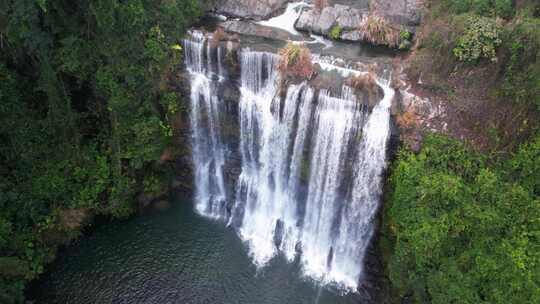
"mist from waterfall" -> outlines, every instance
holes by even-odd
[[[351,88],[343,86],[339,92],[311,88],[307,82],[290,85],[281,93],[277,68],[278,56],[270,53],[244,50],[238,54],[241,67],[240,98],[238,102],[239,138],[239,153],[241,157],[241,171],[232,194],[226,191],[223,169],[228,143],[223,142],[221,110],[222,103],[216,92],[216,82],[225,75],[221,64],[223,52],[220,48],[214,50],[201,38],[186,41],[186,65],[191,77],[191,116],[193,159],[195,172],[196,208],[200,214],[222,220],[236,229],[240,237],[246,242],[250,255],[257,266],[262,267],[279,253],[292,262],[297,259],[302,265],[305,275],[324,283],[335,283],[349,290],[355,290],[363,272],[364,256],[373,233],[374,219],[380,202],[382,174],[386,164],[386,148],[390,131],[390,106],[394,92],[386,83],[379,79],[379,85],[384,89],[384,98],[370,111],[357,100]]]

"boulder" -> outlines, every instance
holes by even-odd
[[[417,26],[420,24],[425,0],[372,0],[371,5],[373,13],[383,17],[392,23],[405,26]]]
[[[303,31],[313,31],[313,27],[319,16],[312,8],[305,8],[301,13],[298,19],[295,24],[295,28],[298,30]]]
[[[338,26],[343,31],[352,31],[358,28],[363,18],[367,13],[367,11],[353,8],[344,5],[336,4],[337,5],[326,7],[320,12],[310,7],[304,9],[300,15],[295,25],[296,30],[312,32],[317,34],[328,35],[334,26]]]
[[[342,32],[340,37],[342,40],[351,41],[358,41],[362,40],[362,35],[360,31],[356,30],[352,31],[344,32]]]
[[[336,4],[334,7],[337,13],[337,17],[336,21],[338,25],[342,30],[346,31],[350,30],[354,30],[358,28],[366,12],[361,11],[357,9],[351,9],[350,7]]]
[[[327,7],[322,10],[322,11],[317,21],[313,26],[313,31],[320,34],[327,35],[335,24],[336,24],[336,20],[338,16],[337,11],[333,8],[335,7]]]
[[[288,0],[215,0],[213,5],[209,8],[217,13],[232,17],[260,20],[269,18],[285,6]]]
[[[349,41],[359,41],[363,40],[363,34],[357,30],[367,14],[373,14],[382,17],[396,28],[403,27],[412,32],[420,23],[425,0],[371,0],[370,5],[370,10],[341,4],[325,7],[322,11],[318,11],[312,7],[306,7],[301,13],[295,25],[296,30],[311,32],[328,36],[331,30],[334,26],[338,26],[341,30],[340,38]]]

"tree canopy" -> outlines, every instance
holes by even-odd
[[[181,57],[179,43],[186,29],[202,13],[196,0],[79,0],[7,0],[0,3],[0,165],[0,303],[17,303],[23,301],[24,282],[42,273],[44,264],[52,259],[57,242],[45,239],[45,232],[53,230],[69,230],[60,219],[61,210],[78,208],[119,217],[128,216],[133,210],[133,198],[141,188],[155,189],[163,174],[154,164],[171,137],[170,112],[178,108],[179,97],[166,83]]]

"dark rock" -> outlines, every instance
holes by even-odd
[[[154,208],[161,211],[165,210],[170,208],[170,202],[166,200],[160,200],[154,203]]]
[[[147,207],[151,204],[152,200],[152,197],[149,196],[144,193],[140,193],[137,197],[137,201],[140,209],[143,209]]]

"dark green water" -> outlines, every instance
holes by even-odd
[[[193,212],[190,203],[178,201],[169,210],[142,215],[125,222],[116,222],[99,227],[90,235],[83,238],[63,252],[52,266],[50,271],[38,282],[33,291],[37,303],[176,303],[197,304],[202,303],[269,304],[293,304],[308,303],[331,304],[360,303],[355,295],[342,296],[328,288],[320,288],[313,282],[302,279],[299,265],[286,263],[284,259],[277,257],[265,268],[259,271],[251,263],[244,245],[232,229],[226,228],[224,224],[201,217]]]

